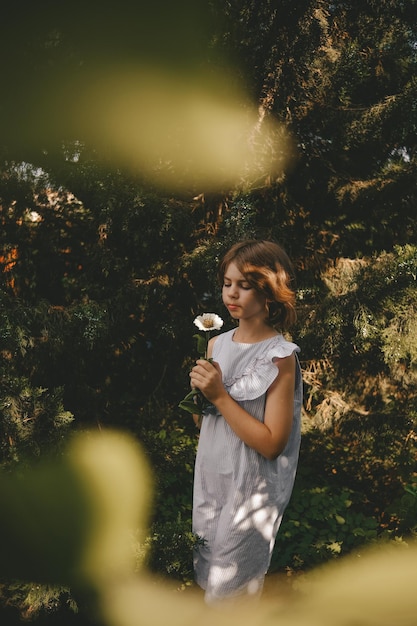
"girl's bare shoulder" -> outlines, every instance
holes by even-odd
[[[207,353],[208,358],[210,358],[212,355],[213,347],[219,335],[213,336],[215,337],[210,338],[208,342]]]

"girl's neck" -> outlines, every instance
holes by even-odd
[[[272,327],[264,323],[261,325],[246,324],[241,320],[238,327],[234,333],[233,337],[234,341],[241,343],[256,343],[275,336],[279,333]]]

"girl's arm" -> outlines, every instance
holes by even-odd
[[[295,376],[295,358],[294,354],[281,359],[277,359],[276,363],[280,373],[268,389],[266,400],[264,422],[260,422],[241,407],[226,391],[222,382],[220,368],[217,363],[213,363],[203,360],[198,360],[190,375],[193,386],[199,388],[208,400],[213,403],[236,434],[242,441],[268,459],[273,460],[283,451],[291,433],[293,416]]]
[[[197,428],[200,428],[200,415],[196,414],[193,413],[192,415],[194,423]]]

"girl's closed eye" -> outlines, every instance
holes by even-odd
[[[239,283],[238,286],[244,290],[248,290],[252,289],[252,286],[248,283]],[[224,288],[229,288],[233,285],[230,283],[229,283],[224,282],[223,285]]]

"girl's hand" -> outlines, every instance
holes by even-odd
[[[191,386],[200,390],[209,402],[215,404],[217,399],[228,392],[226,392],[222,382],[222,374],[220,366],[216,362],[203,359],[198,359],[196,364],[190,372]]]

